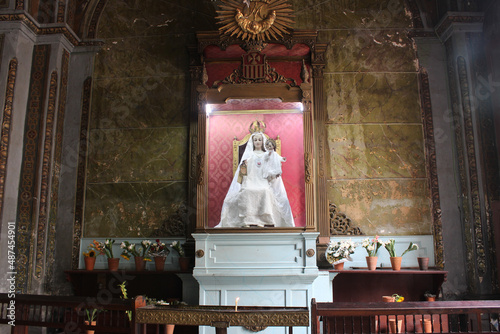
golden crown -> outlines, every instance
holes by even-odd
[[[252,122],[249,128],[250,133],[260,132],[264,133],[266,128],[266,126],[264,122],[259,120],[256,120]]]

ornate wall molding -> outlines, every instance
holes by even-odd
[[[48,64],[50,56],[50,45],[35,45],[33,52],[33,58],[31,70],[31,79],[28,97],[28,103],[24,133],[23,153],[22,166],[21,166],[17,216],[18,228],[16,235],[17,257],[17,291],[25,293],[30,292],[33,267],[34,245],[33,231],[37,226],[37,217],[39,192],[37,194],[37,187],[39,184],[39,148],[41,123],[44,112],[46,83],[48,74]]]
[[[77,180],[76,187],[75,214],[73,236],[72,266],[73,270],[78,268],[80,250],[80,241],[82,236],[82,232],[84,215],[84,209],[85,187],[87,161],[89,121],[90,111],[90,106],[92,83],[92,78],[90,77],[85,80],[83,87],[83,94],[79,142],[80,144],[78,154]]]
[[[64,49],[61,62],[61,77],[59,91],[59,99],[58,103],[55,136],[55,142],[53,163],[50,200],[50,207],[47,234],[47,243],[45,257],[46,268],[45,272],[46,282],[52,282],[53,273],[53,267],[55,262],[56,252],[56,221],[58,214],[58,209],[59,187],[61,169],[62,153],[62,145],[64,128],[64,124],[68,84],[69,66],[69,52]],[[52,290],[52,286],[47,284],[46,289],[49,294]]]
[[[11,130],[12,128],[12,114],[15,83],[16,79],[18,62],[16,58],[14,58],[10,61],[5,96],[5,100],[0,138],[0,217],[3,210],[5,187],[5,183],[7,172],[6,164],[7,164]]]
[[[89,17],[90,19],[83,29],[84,33],[83,36],[86,38],[92,39],[96,38],[97,34],[97,29],[99,21],[105,6],[108,0],[95,0],[93,6],[93,10],[90,11]],[[89,3],[88,7],[90,8],[92,7]]]
[[[484,14],[480,13],[472,13],[470,12],[466,13],[450,12],[447,16],[442,19],[435,29],[437,36],[439,36],[443,42],[448,40],[452,33],[454,24],[469,24],[469,30],[474,30],[473,24],[479,24],[477,29],[481,29],[481,26],[484,21]],[[466,31],[462,28],[460,31],[462,33]]]
[[[487,58],[483,47],[484,39],[478,38],[475,34],[468,39],[470,44],[470,50],[472,50],[471,73],[475,73],[475,79],[472,83],[473,92],[477,113],[477,126],[482,130],[478,132],[478,143],[479,157],[478,162],[482,167],[479,175],[484,188],[482,196],[483,223],[487,255],[486,258],[487,263],[486,268],[492,281],[492,291],[496,292],[500,291],[496,261],[497,255],[492,209],[491,205],[492,201],[497,201],[500,197],[500,180],[498,156],[498,152],[496,144],[495,127],[494,121],[495,117],[491,97],[491,86],[485,81],[488,76],[488,71]]]
[[[470,91],[466,60],[461,56],[457,58],[457,68],[462,106],[464,130],[466,153],[468,168],[468,173],[470,194],[471,198],[473,226],[474,232],[474,240],[478,273],[480,277],[484,276],[486,272],[486,266],[484,238],[482,230],[481,205],[479,190],[478,174],[476,156],[476,150],[474,141],[475,137],[473,128],[471,100],[469,91]]]
[[[351,219],[347,217],[344,213],[340,212],[335,204],[329,202],[329,222],[330,236],[337,235],[364,235],[360,228],[352,225]]]
[[[65,18],[66,2],[66,0],[58,0],[57,17],[56,22],[61,23],[63,23]]]
[[[55,117],[58,73],[54,70],[51,75],[50,81],[47,113],[45,123],[45,131],[43,147],[40,191],[39,208],[39,215],[37,225],[36,241],[35,278],[40,279],[44,270],[45,262],[45,257],[47,230],[47,221],[49,200],[50,184],[50,177],[52,165],[52,156],[53,136]]]
[[[422,115],[424,131],[426,160],[429,173],[429,187],[432,203],[433,227],[435,262],[437,268],[444,269],[444,248],[442,230],[441,208],[440,201],[436,157],[436,152],[431,101],[430,94],[429,81],[427,72],[422,68],[419,73],[419,80],[422,109]]]
[[[471,210],[469,204],[469,196],[467,187],[466,162],[463,135],[463,130],[461,112],[459,102],[458,81],[455,69],[454,52],[451,40],[447,40],[445,44],[448,57],[447,71],[450,84],[449,88],[452,104],[453,126],[455,133],[455,144],[458,169],[458,174],[460,181],[460,188],[459,192],[461,196],[458,200],[459,207],[462,211],[464,241],[466,252],[466,274],[469,287],[472,291],[476,289],[475,261],[472,234],[470,227],[471,223]]]
[[[24,14],[2,14],[0,17],[0,21],[7,21],[12,22],[19,21],[25,24],[34,34],[38,36],[45,35],[55,35],[60,34],[66,37],[67,40],[74,46],[99,46],[103,44],[101,41],[86,40],[84,41],[80,40],[78,36],[70,29],[69,29],[64,25],[60,25],[48,27],[39,27],[38,24],[29,17]]]

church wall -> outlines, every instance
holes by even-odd
[[[92,103],[89,136],[90,140],[86,190],[84,236],[97,238],[109,236],[132,237],[150,237],[165,236],[172,233],[167,222],[186,213],[187,187],[189,112],[189,70],[187,46],[195,43],[194,30],[208,18],[213,19],[213,13],[207,13],[205,8],[181,1],[167,3],[154,1],[132,3],[123,1],[116,1],[106,4],[97,36],[105,42],[96,58],[93,82]]]
[[[423,130],[419,101],[415,50],[406,32],[411,26],[411,20],[402,0],[376,1],[338,1],[315,4],[304,1],[291,1],[296,17],[295,29],[318,29],[318,43],[328,43],[327,64],[324,75],[327,112],[328,173],[328,198],[366,234],[404,235],[409,234],[422,235],[431,234],[431,219],[428,183],[425,161]],[[88,237],[157,235],[157,230],[175,211],[181,203],[186,203],[188,112],[187,42],[194,42],[192,14],[186,15],[185,9],[175,4],[136,7],[119,1],[107,4],[100,23],[98,35],[106,43],[96,58],[90,132],[91,144],[89,153],[84,235]],[[214,29],[213,20],[208,20],[201,30]],[[197,17],[213,14],[197,8]]]
[[[327,115],[327,140],[329,152],[328,198],[367,235],[430,235],[432,224],[424,147],[423,129],[418,90],[417,58],[412,40],[408,36],[405,30],[411,27],[411,18],[405,9],[403,1],[382,1],[332,2],[320,8],[312,6],[299,14],[298,26],[319,29],[319,41],[329,44],[326,55],[327,63],[324,75]]]

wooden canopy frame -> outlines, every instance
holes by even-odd
[[[230,45],[238,44],[244,49],[249,47],[248,42],[220,36],[218,32],[206,32],[198,33],[198,47],[192,50],[191,64],[192,82],[191,88],[192,98],[190,137],[190,172],[189,197],[192,201],[191,205],[196,207],[196,216],[191,215],[192,232],[228,233],[247,233],[250,229],[220,228],[208,228],[208,188],[207,181],[208,169],[206,156],[208,151],[208,137],[206,104],[222,104],[231,99],[267,99],[278,98],[284,102],[302,102],[303,112],[305,188],[305,205],[306,225],[302,227],[288,228],[273,228],[251,229],[251,232],[295,232],[299,230],[322,232],[317,221],[328,222],[328,203],[326,195],[326,181],[324,172],[326,139],[324,125],[325,115],[323,99],[323,77],[325,44],[316,44],[317,31],[295,31],[291,37],[280,41],[269,41],[269,43],[283,44],[289,49],[299,43],[308,45],[310,52],[302,61],[311,69],[311,78],[305,80],[299,85],[294,85],[284,82],[258,82],[244,83],[223,82],[211,87],[206,86],[207,78],[203,53],[206,47],[215,45],[223,50]],[[328,223],[325,227],[322,234],[328,235]]]

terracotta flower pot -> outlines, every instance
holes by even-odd
[[[397,271],[401,270],[401,267],[402,257],[390,257],[390,259],[391,265],[393,270]]]
[[[340,263],[334,264],[334,269],[337,270],[343,270],[344,268],[344,262]]]
[[[180,257],[179,260],[180,271],[187,271],[189,270],[190,258],[186,257]]]
[[[86,320],[84,321],[85,325],[90,325],[94,326],[96,325],[96,321],[92,321],[90,322]],[[93,330],[86,330],[86,334],[94,334],[95,331]]]
[[[385,302],[395,302],[395,298],[391,296],[382,296],[382,301]]]
[[[368,270],[376,270],[377,265],[378,257],[374,256],[373,257],[367,256],[366,259],[367,264],[368,268]]]
[[[135,256],[134,258],[136,271],[141,271],[145,270],[145,262],[144,257],[139,256]]]
[[[96,259],[96,257],[86,257],[88,256],[84,257],[85,266],[85,270],[89,270],[89,271],[93,270],[95,265]]]
[[[111,271],[118,271],[119,263],[120,259],[118,258],[109,258],[107,259],[108,265],[108,269]]]
[[[164,266],[166,261],[166,257],[164,256],[156,256],[154,257],[155,267],[156,271],[162,271],[164,270]]]
[[[417,257],[417,259],[420,271],[421,270],[428,270],[429,258],[427,257]]]
[[[175,325],[173,324],[168,324],[164,325],[166,326],[166,333],[169,334],[173,334],[174,332]]]

